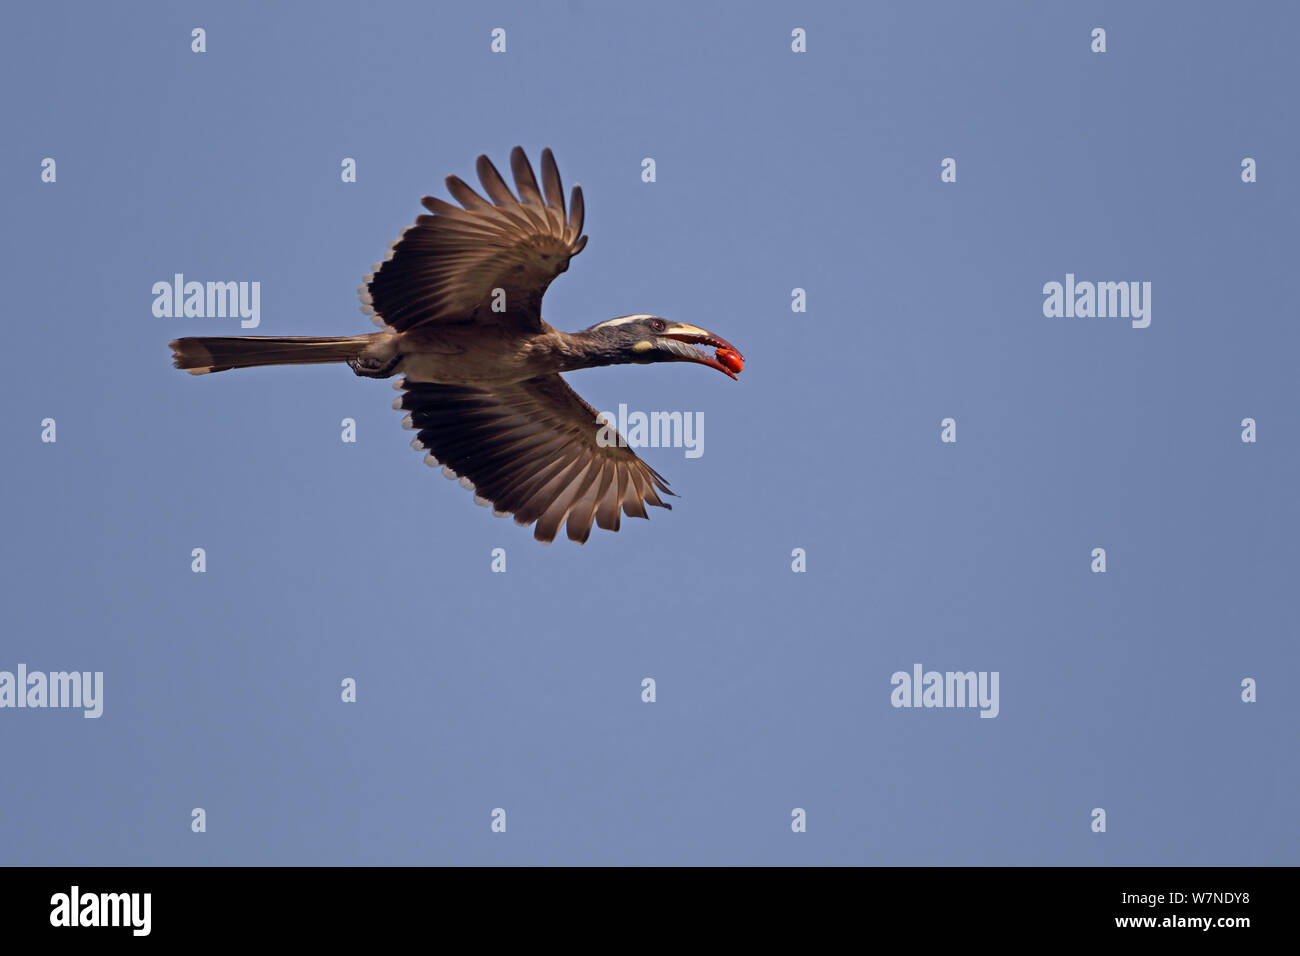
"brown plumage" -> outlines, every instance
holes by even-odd
[[[647,518],[646,505],[670,508],[659,496],[672,494],[663,478],[621,442],[597,441],[605,424],[560,376],[561,372],[608,364],[690,361],[716,368],[735,379],[743,360],[726,340],[700,328],[646,315],[619,316],[578,333],[559,332],[541,318],[541,302],[546,289],[585,245],[583,192],[575,185],[567,206],[553,154],[543,150],[540,185],[521,147],[510,154],[517,197],[484,155],[476,166],[487,199],[453,175],[445,182],[459,206],[425,196],[426,214],[405,230],[359,289],[362,306],[382,331],[348,337],[196,337],[172,341],[176,366],[196,374],[263,365],[345,363],[367,378],[403,374],[395,386],[405,393],[393,404],[408,413],[403,425],[418,432],[413,445],[428,452],[426,460],[474,491],[476,500],[535,528],[534,537],[549,543],[564,525],[571,541],[586,542],[593,524],[617,532],[621,514]],[[719,357],[710,356],[702,347],[719,349]]]
[[[542,153],[543,178],[547,183],[547,200],[542,199],[534,174],[521,148],[512,152],[512,166],[522,202],[516,199],[486,155],[478,159],[479,176],[492,204],[455,176],[447,177],[448,190],[465,208],[428,196],[421,201],[432,215],[420,215],[395,244],[390,259],[370,277],[361,291],[363,304],[372,306],[385,327],[404,332],[427,323],[451,322],[507,323],[524,332],[542,332],[541,300],[552,280],[568,268],[569,260],[583,249],[587,240],[582,234],[584,207],[580,185],[573,188],[572,211],[567,216],[558,170],[549,148]],[[495,313],[491,307],[495,289],[501,289],[507,309]]]

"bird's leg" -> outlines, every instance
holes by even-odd
[[[349,359],[348,363],[356,375],[360,376],[380,379],[390,377],[393,373],[400,361],[402,356],[398,354],[387,360],[378,357],[368,356],[360,356]]]

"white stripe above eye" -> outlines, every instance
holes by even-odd
[[[656,317],[649,314],[638,314],[614,318],[600,323],[596,327],[605,327],[614,326],[651,319]]]

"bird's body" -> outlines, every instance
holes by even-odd
[[[476,500],[524,524],[536,523],[535,538],[550,542],[564,523],[572,541],[585,542],[593,523],[618,531],[620,513],[646,518],[645,504],[668,508],[656,492],[671,493],[662,478],[619,441],[604,441],[609,428],[558,373],[609,364],[690,361],[708,365],[734,378],[743,361],[729,343],[709,331],[643,314],[621,316],[576,333],[559,332],[540,317],[541,299],[548,285],[584,246],[582,189],[575,187],[567,210],[551,151],[543,151],[541,186],[520,147],[511,156],[518,196],[513,195],[487,157],[479,157],[478,172],[491,203],[452,175],[447,187],[464,209],[427,196],[423,202],[430,212],[405,231],[359,289],[363,309],[382,331],[345,337],[195,337],[172,341],[176,366],[196,374],[263,365],[348,363],[358,375],[379,378],[401,375],[397,408],[408,411],[403,425],[418,432],[414,445],[429,452],[425,459],[476,492]],[[715,358],[698,346],[717,348]]]
[[[412,380],[431,383],[488,386],[509,384],[560,371],[557,337],[552,334],[525,336],[497,327],[482,328],[459,326],[439,328],[398,334],[408,341],[375,343],[380,352],[397,347],[403,354],[394,371]]]
[[[543,375],[574,370],[581,358],[564,334],[544,324],[542,332],[526,336],[498,326],[448,326],[414,330],[389,339],[376,341],[372,347],[378,356],[396,347],[402,355],[395,372],[416,381],[446,384],[487,385],[511,384]]]

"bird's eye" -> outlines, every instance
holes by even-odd
[[[656,332],[663,332],[666,328],[666,323],[662,320],[656,319],[651,322],[652,329]]]

